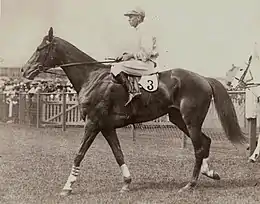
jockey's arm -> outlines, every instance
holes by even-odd
[[[144,61],[144,62],[149,60],[153,58],[153,57],[157,57],[159,54],[154,48],[156,47],[154,46],[150,46],[147,42],[147,45],[143,45],[140,47],[138,52],[134,53],[124,53],[121,60],[126,61],[130,59],[135,58],[133,59]]]
[[[145,31],[147,32],[144,32],[142,37],[141,38],[138,50],[137,52],[131,53],[128,52],[124,53],[122,57],[121,56],[122,61],[126,61],[132,59],[140,60],[144,62],[149,61],[147,60],[152,60],[158,57],[159,55],[158,51],[157,50],[157,38],[149,32]]]
[[[157,50],[157,38],[150,33],[147,33],[147,31],[143,37],[142,37],[139,50],[137,53],[134,53],[134,58],[139,60],[146,61],[147,61],[153,58],[157,58],[157,57],[159,54]]]

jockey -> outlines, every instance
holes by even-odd
[[[119,62],[115,64],[111,67],[111,72],[115,77],[125,88],[129,94],[129,98],[126,104],[130,103],[133,98],[141,94],[140,90],[138,85],[136,86],[128,81],[128,75],[139,76],[152,74],[156,65],[156,60],[159,55],[157,49],[156,38],[151,31],[147,29],[146,25],[144,23],[145,16],[145,12],[139,8],[135,9],[123,14],[129,18],[129,23],[136,31],[136,49],[132,52],[125,52],[123,55],[116,58]]]

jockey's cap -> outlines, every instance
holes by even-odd
[[[138,7],[130,11],[128,11],[128,12],[124,14],[124,16],[137,15],[139,15],[145,17],[145,11],[142,9]]]

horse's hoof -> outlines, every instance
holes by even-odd
[[[193,190],[195,186],[192,186],[189,182],[188,184],[179,190],[178,193],[188,192]]]
[[[121,194],[131,191],[130,190],[128,186],[123,186],[121,190],[120,191]]]
[[[178,192],[178,193],[182,193],[187,190],[184,189],[182,187]]]
[[[62,190],[60,194],[62,196],[67,196],[71,195],[72,191],[73,190]]]
[[[207,176],[209,178],[216,180],[220,180],[220,177],[218,173],[214,171],[213,170],[213,174],[211,175],[206,174],[208,173],[202,173],[202,175]]]
[[[181,188],[178,192],[179,193],[189,192],[193,190],[193,188],[186,188],[185,187]]]
[[[215,180],[220,180],[221,179],[218,173],[217,172],[213,172],[213,177],[211,177]]]
[[[251,158],[249,158],[248,162],[251,163],[255,163],[255,160]]]

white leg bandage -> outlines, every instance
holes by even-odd
[[[123,175],[123,177],[128,178],[130,177],[130,173],[128,168],[126,164],[124,164],[120,167]]]
[[[79,174],[80,168],[78,167],[73,166],[71,172],[65,185],[63,189],[64,190],[72,190],[72,184],[76,181],[77,177]]]
[[[208,162],[209,158],[207,158],[203,159],[203,160],[201,168],[201,173],[204,174],[208,175],[209,177],[213,177],[214,171],[209,169],[209,167]]]

